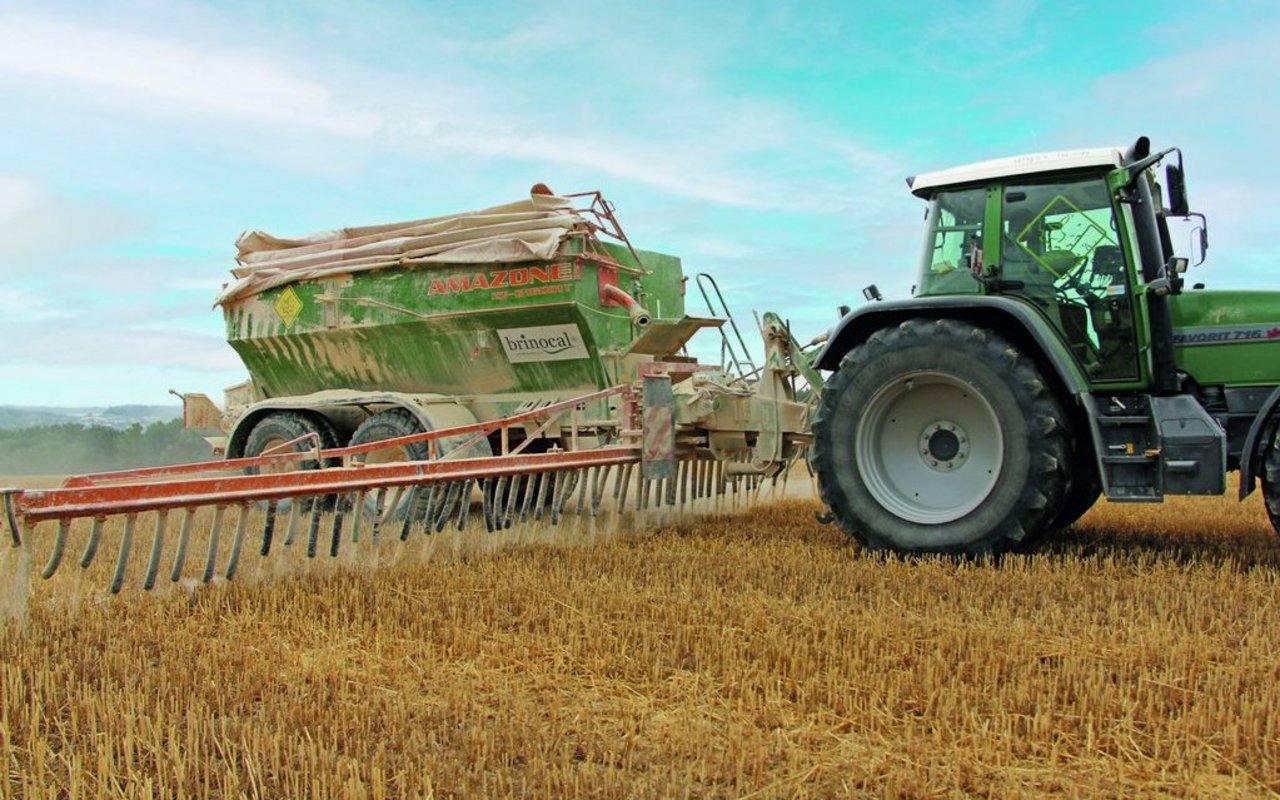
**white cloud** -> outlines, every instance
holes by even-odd
[[[583,70],[581,82],[573,78],[576,67],[566,64],[560,72],[517,74],[499,83],[482,78],[465,59],[494,53],[495,42],[424,37],[421,48],[434,59],[416,73],[374,72],[325,52],[298,53],[240,32],[207,30],[197,34],[152,34],[101,27],[46,15],[0,14],[0,77],[27,87],[45,83],[80,90],[73,103],[109,105],[112,114],[140,119],[196,137],[217,135],[220,147],[230,143],[221,130],[238,127],[244,137],[241,149],[253,151],[263,139],[278,143],[264,149],[276,160],[291,160],[311,151],[319,169],[332,170],[333,147],[316,147],[305,135],[353,140],[366,152],[396,148],[431,159],[457,154],[557,165],[628,180],[674,195],[722,205],[769,209],[800,207],[815,212],[846,210],[848,194],[838,188],[845,175],[823,176],[823,169],[790,170],[781,153],[800,148],[808,159],[857,166],[846,157],[861,150],[857,144],[816,125],[783,106],[752,99],[714,96],[697,76],[693,56],[642,52],[649,70],[628,64],[628,74],[671,73],[625,102],[609,97],[608,77]],[[497,41],[518,52],[521,48],[544,51],[564,38],[556,26],[534,25],[516,29]],[[557,97],[547,84],[580,86],[580,95]],[[609,59],[613,46],[599,50]]]
[[[135,229],[138,223],[123,212],[100,205],[78,202],[57,194],[46,182],[24,175],[0,174],[0,275],[8,279],[39,275],[50,267],[50,258]]]
[[[170,40],[115,30],[91,28],[44,16],[11,14],[0,17],[0,72],[25,80],[51,80],[134,98],[140,113],[192,110],[260,122],[302,125],[341,134],[368,135],[376,129],[378,121],[339,104],[323,84],[293,76],[267,55],[234,47],[210,47],[198,41]]]
[[[69,325],[64,321],[27,324],[19,328],[7,322],[0,326],[0,337],[9,342],[20,341],[21,347],[7,349],[4,362],[15,365],[60,365],[71,367],[86,365],[115,365],[123,368],[146,364],[147,371],[174,368],[221,371],[242,369],[235,352],[219,336],[171,328],[151,329],[136,327],[122,327],[109,317],[100,319],[79,319],[79,325]]]

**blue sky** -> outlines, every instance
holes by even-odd
[[[715,273],[736,312],[779,310],[806,339],[832,323],[836,304],[860,302],[860,287],[875,281],[888,297],[905,297],[914,278],[922,205],[905,191],[904,176],[965,162],[1031,151],[1128,143],[1140,133],[1185,148],[1191,204],[1211,218],[1212,251],[1193,277],[1214,287],[1271,288],[1273,225],[1266,213],[1280,205],[1280,175],[1270,138],[1280,127],[1280,10],[1272,3],[1045,3],[1000,0],[996,2],[895,4],[798,2],[604,3],[23,3],[0,8],[0,404],[164,403],[168,387],[213,395],[244,377],[210,302],[229,275],[237,234],[253,227],[284,235],[440,214],[516,200],[539,180],[560,191],[604,190],[637,245],[683,256],[687,272]]]

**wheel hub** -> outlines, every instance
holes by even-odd
[[[938,370],[921,370],[885,382],[867,402],[854,433],[854,452],[859,472],[869,494],[886,510],[904,521],[928,525],[943,525],[960,519],[981,505],[998,482],[1004,463],[1002,425],[993,408],[976,387],[959,376]]]
[[[953,421],[937,421],[927,426],[920,436],[921,446],[920,450],[921,458],[928,467],[939,472],[951,471],[961,466],[969,455],[969,438],[963,427]]]

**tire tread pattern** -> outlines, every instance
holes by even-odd
[[[1274,530],[1280,535],[1280,423],[1277,423],[1274,427],[1265,455],[1262,473],[1262,492],[1265,506]]]

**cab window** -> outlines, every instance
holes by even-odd
[[[930,202],[927,219],[924,252],[916,291],[916,295],[971,293],[982,292],[982,284],[978,279],[982,274],[982,226],[986,201],[986,189],[978,189],[939,192]]]

